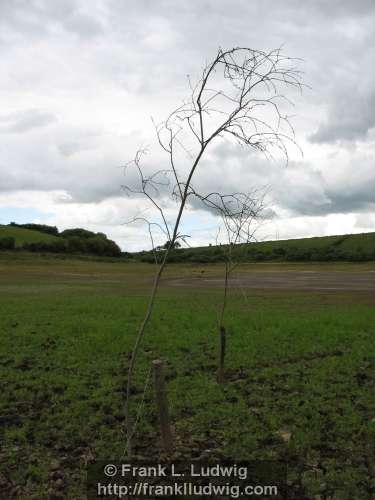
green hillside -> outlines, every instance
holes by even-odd
[[[39,242],[50,243],[55,242],[59,240],[59,238],[55,236],[37,231],[20,227],[5,225],[0,225],[0,239],[7,238],[15,238],[15,246],[18,248],[22,247],[25,243],[41,243]]]
[[[80,228],[67,229],[59,233],[57,227],[40,224],[16,224],[14,222],[8,225],[0,225],[0,250],[24,250],[32,252],[41,252],[65,254],[88,254],[100,256],[119,257],[122,255],[121,250],[115,242],[107,238],[105,234],[100,232],[96,233]]]
[[[287,260],[342,260],[340,259],[358,260],[375,259],[375,233],[363,233],[361,234],[354,234],[307,238],[253,243],[245,245],[241,245],[238,249],[238,255],[246,260],[256,258],[262,257],[269,259],[285,258]]]
[[[237,245],[232,248],[232,254],[235,260],[240,262],[273,261],[337,261],[341,260],[358,261],[375,260],[375,233],[368,233],[307,238],[259,242]],[[206,263],[211,262],[218,262],[224,260],[228,250],[226,245],[217,246],[201,247],[183,249],[172,250],[170,261],[181,262],[185,261]],[[141,252],[135,256],[146,262],[153,262],[154,258],[151,252]]]

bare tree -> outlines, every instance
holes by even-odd
[[[224,383],[224,372],[226,348],[227,336],[227,331],[224,324],[224,318],[227,306],[228,291],[230,278],[233,272],[240,262],[236,257],[238,246],[249,243],[255,240],[255,234],[259,226],[265,206],[264,201],[266,191],[262,191],[255,189],[250,192],[246,193],[221,194],[216,192],[203,196],[194,191],[194,195],[209,209],[220,217],[222,224],[218,231],[222,229],[224,234],[224,245],[220,245],[224,262],[224,274],[223,297],[218,316],[219,346],[219,353],[217,379],[219,383]],[[216,239],[216,245],[218,246],[219,233]]]
[[[280,152],[288,162],[288,144],[295,144],[294,132],[287,115],[283,113],[283,106],[291,101],[282,93],[285,88],[294,88],[301,90],[301,76],[295,65],[296,60],[283,55],[280,48],[267,52],[247,48],[237,47],[229,50],[219,49],[214,59],[205,66],[197,83],[193,85],[189,82],[191,91],[190,98],[170,114],[166,120],[159,124],[154,123],[159,144],[168,158],[168,168],[146,175],[141,163],[143,150],[139,151],[131,165],[135,168],[139,183],[137,187],[124,187],[128,192],[145,198],[158,215],[158,220],[147,223],[152,238],[152,228],[160,230],[170,243],[159,260],[155,253],[155,261],[158,265],[145,315],[137,334],[129,365],[126,395],[127,454],[131,455],[131,442],[134,431],[131,421],[129,404],[134,369],[141,343],[153,310],[158,287],[169,256],[177,241],[186,239],[180,231],[181,221],[186,204],[197,194],[191,183],[208,148],[221,140],[228,139],[263,154],[268,158]],[[176,214],[170,223],[163,207],[163,195],[166,191],[170,192],[177,204]],[[237,197],[244,210],[243,217],[252,216],[247,213],[246,198],[241,199],[242,195]],[[241,215],[225,219],[235,226],[241,219]],[[205,197],[206,201],[214,198],[214,193]],[[240,234],[247,225],[240,224]],[[237,195],[231,195],[235,201]]]

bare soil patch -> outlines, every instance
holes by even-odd
[[[356,272],[318,271],[273,271],[258,271],[234,276],[231,280],[231,286],[259,289],[313,290],[331,290],[366,291],[375,290],[375,272],[369,271]],[[168,284],[173,286],[216,287],[222,287],[224,283],[223,277],[217,276],[211,277],[197,276],[190,278],[185,278],[169,279]]]

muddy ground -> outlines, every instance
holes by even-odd
[[[354,291],[368,291],[375,290],[375,271],[350,272],[320,271],[269,271],[265,270],[242,274],[233,274],[230,280],[231,286],[234,286],[259,289],[311,290]],[[200,276],[196,276],[189,278],[183,278],[169,279],[168,284],[174,286],[195,286],[210,287],[223,286],[225,277],[215,276],[206,277],[203,272]]]

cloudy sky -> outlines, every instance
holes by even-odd
[[[164,160],[155,140],[151,117],[161,121],[189,95],[187,75],[193,80],[198,77],[203,66],[215,56],[218,49],[242,46],[266,51],[282,46],[286,55],[303,59],[299,64],[306,87],[302,94],[290,93],[295,105],[290,111],[298,142],[303,153],[292,147],[288,167],[279,159],[268,161],[227,141],[217,143],[207,154],[196,181],[201,189],[246,190],[267,186],[270,218],[260,229],[259,238],[271,239],[375,231],[375,2],[371,0],[310,0],[306,2],[295,0],[173,0],[0,0],[0,99],[0,223],[19,222],[42,222],[63,228],[80,227],[105,232],[126,250],[148,248],[147,230],[140,225],[132,226],[125,223],[146,209],[140,197],[128,198],[120,187],[128,182],[121,166],[131,160],[139,146],[148,146],[147,168],[163,165]],[[212,242],[215,238],[217,221],[213,214],[191,205],[183,222],[193,245]],[[173,217],[175,206],[163,200],[168,217]]]

